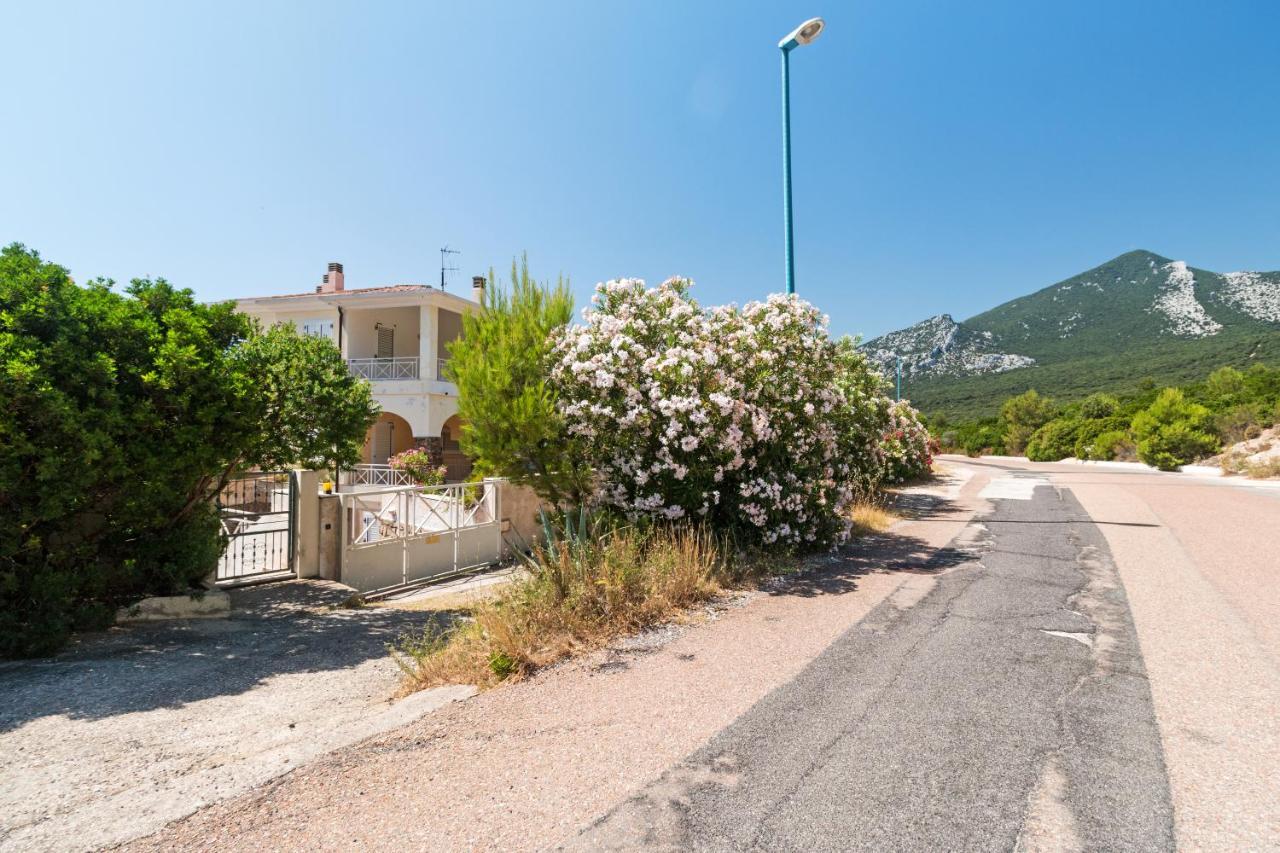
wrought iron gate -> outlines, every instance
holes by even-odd
[[[220,493],[217,501],[223,529],[228,539],[227,546],[218,564],[216,578],[217,583],[244,582],[281,577],[294,570],[294,540],[296,496],[293,478],[288,472],[253,472],[232,480]]]

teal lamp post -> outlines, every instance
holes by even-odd
[[[792,198],[791,181],[789,72],[789,53],[797,46],[809,44],[819,36],[824,27],[823,19],[815,17],[804,22],[780,41],[778,45],[782,52],[783,137],[784,177],[784,225],[786,281],[788,294],[795,294]]]

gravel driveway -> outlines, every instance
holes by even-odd
[[[250,789],[318,755],[412,721],[429,710],[470,693],[470,687],[427,691],[393,703],[399,671],[384,647],[402,633],[421,630],[431,619],[450,619],[450,613],[338,608],[350,590],[325,582],[301,581],[233,591],[230,618],[144,624],[87,637],[56,659],[0,664],[0,850],[84,850],[119,843],[151,832],[203,806]]]

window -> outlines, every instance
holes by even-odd
[[[303,335],[315,337],[323,337],[332,339],[334,331],[335,321],[331,319],[310,319],[302,322],[301,329]]]

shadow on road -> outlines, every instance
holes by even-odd
[[[80,637],[70,649],[53,658],[12,663],[0,666],[0,732],[11,731],[28,721],[56,714],[89,720],[161,708],[172,708],[217,696],[240,694],[275,676],[347,669],[387,655],[386,645],[406,633],[419,633],[429,625],[442,630],[462,615],[455,611],[409,611],[386,608],[345,609],[338,606],[351,594],[346,588],[324,583],[296,581],[233,590],[231,617],[131,625]]]

